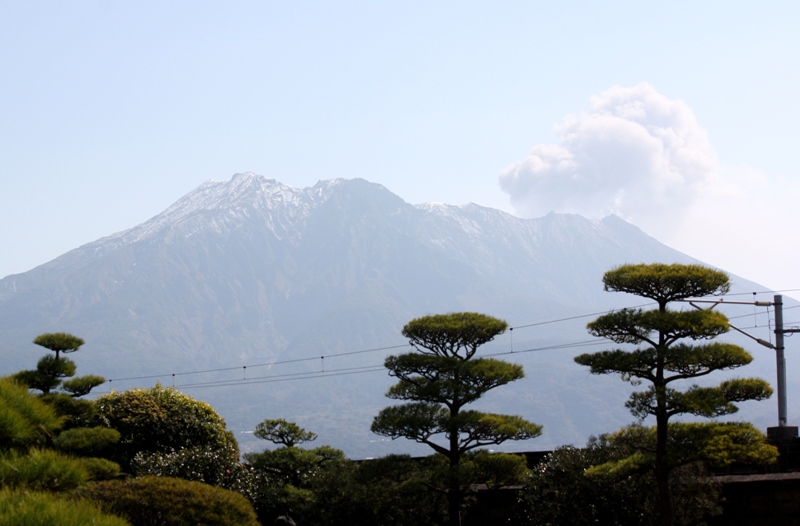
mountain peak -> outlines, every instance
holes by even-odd
[[[138,226],[105,238],[101,242],[114,240],[119,244],[128,244],[165,233],[170,237],[178,236],[187,237],[206,229],[221,231],[244,218],[277,208],[290,215],[296,215],[303,207],[303,191],[252,172],[236,173],[228,181],[209,180],[181,198],[163,212]]]
[[[284,364],[273,373],[293,375],[330,367],[344,371],[382,363],[408,319],[437,312],[476,311],[490,313],[522,328],[541,320],[575,319],[573,326],[540,325],[496,343],[503,349],[532,349],[585,339],[582,314],[616,308],[621,300],[602,291],[602,273],[625,262],[694,262],[691,258],[666,247],[616,216],[594,221],[574,214],[550,214],[542,218],[524,219],[480,205],[409,204],[382,186],[362,179],[324,179],[307,188],[296,188],[248,171],[222,181],[207,181],[146,223],[75,249],[31,271],[0,280],[0,360],[9,372],[27,367],[31,338],[44,330],[69,331],[86,339],[93,369],[124,389],[124,378],[220,368],[220,380],[236,369],[250,381],[252,364]],[[308,425],[331,437],[331,445],[357,447],[367,457],[381,453],[368,430],[374,412],[368,401],[388,389],[387,375],[372,375],[292,384],[276,384],[204,391],[238,431],[252,428],[268,412],[289,418],[310,414]],[[508,393],[511,411],[535,412],[553,423],[549,446],[579,441],[589,434],[608,430],[608,410],[587,411],[584,399],[572,401],[566,386],[578,385],[584,375],[565,350],[546,359],[555,366],[538,371],[540,353],[516,355],[531,364],[530,383]],[[535,404],[524,404],[537,384],[542,400]],[[374,349],[382,353],[349,356],[351,350]],[[347,411],[346,418],[330,420],[329,414]],[[599,387],[594,400],[606,399],[604,388]],[[629,419],[625,410],[616,424],[623,425]],[[564,414],[576,415],[564,424]]]

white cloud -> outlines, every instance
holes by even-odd
[[[590,217],[599,217],[614,213],[641,226],[656,225],[667,212],[680,213],[693,203],[699,192],[715,184],[719,176],[719,163],[705,131],[698,123],[692,111],[685,102],[668,98],[660,94],[649,84],[643,83],[630,88],[614,87],[591,99],[591,109],[588,113],[567,116],[562,124],[555,126],[560,144],[535,146],[527,158],[509,167],[500,174],[500,186],[511,198],[512,205],[518,213],[529,217],[543,215],[550,211],[578,213]]]
[[[591,98],[590,111],[569,116],[553,128],[558,136],[558,144],[534,146],[526,158],[504,170],[499,177],[500,188],[509,195],[515,211],[524,217],[538,217],[551,211],[577,213],[594,219],[614,212],[666,244],[711,264],[777,289],[800,287],[800,277],[795,278],[794,266],[800,254],[791,243],[800,236],[800,223],[794,210],[800,196],[800,184],[793,181],[771,179],[765,174],[751,168],[721,164],[709,140],[707,131],[699,125],[693,111],[684,101],[667,98],[646,83],[626,88],[617,86]]]

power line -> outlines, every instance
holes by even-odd
[[[748,295],[765,294],[771,294],[791,292],[795,292],[800,291],[800,289],[797,288],[793,289],[771,290],[758,291],[746,292],[734,293],[730,293],[719,296],[719,297],[736,296]]]
[[[125,381],[162,378],[175,378],[181,376],[195,375],[238,370],[242,370],[246,374],[247,369],[320,360],[324,363],[324,359],[370,353],[407,347],[407,344],[371,348],[362,350],[334,353],[318,356],[292,359],[230,367],[215,368],[202,370],[118,378],[108,379],[108,383]],[[512,335],[514,330],[565,322],[583,318],[596,317],[623,309],[611,309],[609,310],[514,326],[508,329]],[[496,356],[523,353],[544,350],[569,348],[586,345],[591,345],[595,342],[605,343],[605,340],[591,340],[583,342],[563,344],[549,347],[522,350],[493,353],[485,356]],[[654,301],[641,304],[623,308],[625,309],[636,309],[653,305]],[[199,386],[207,384],[211,386],[214,382],[208,383],[182,384],[186,387]],[[719,297],[757,294],[755,292],[722,295]],[[733,319],[758,315],[754,313],[728,318]],[[773,292],[783,292],[800,291],[800,289],[788,289],[784,291],[770,291]],[[800,307],[799,305],[783,309],[787,310]],[[244,378],[238,382],[249,380]],[[330,370],[331,373],[339,370]],[[255,379],[268,377],[256,377]]]
[[[197,374],[204,374],[209,373],[260,367],[278,365],[308,361],[334,357],[338,357],[352,355],[382,351],[405,347],[409,345],[405,344],[355,351],[330,354],[322,356],[317,356],[257,364],[194,371],[189,371],[178,373],[172,373],[142,376],[111,379],[107,382],[159,378],[164,378]]]
[[[369,365],[365,366],[334,369],[326,371],[318,371],[272,375],[250,378],[220,380],[173,385],[173,387],[180,389],[213,388],[289,381],[306,380],[329,377],[385,371],[385,367],[381,365]],[[601,339],[596,339],[569,343],[530,348],[514,351],[505,351],[486,354],[482,357],[489,357],[521,354],[551,350],[558,350],[591,346],[606,345],[609,340]],[[91,395],[98,395],[107,394],[112,391],[92,391]],[[224,370],[231,370],[231,367]]]
[[[575,316],[546,321],[515,326],[510,328],[511,330],[531,327],[573,320],[582,318],[598,316],[612,312],[619,309],[610,310]],[[639,308],[654,304],[656,302],[649,302],[647,303],[625,308]]]

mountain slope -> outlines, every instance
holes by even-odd
[[[124,381],[119,378],[161,375],[160,381],[177,385],[269,374],[294,374],[381,364],[385,355],[403,348],[338,357],[342,353],[404,344],[399,332],[406,320],[431,313],[471,309],[504,318],[513,326],[602,311],[638,300],[602,292],[601,275],[611,267],[628,262],[694,262],[692,258],[666,247],[614,215],[594,222],[579,216],[555,214],[528,220],[473,204],[458,206],[439,204],[410,205],[383,187],[360,179],[322,181],[310,188],[296,189],[254,174],[238,174],[230,180],[206,182],[159,215],[138,226],[87,244],[29,272],[0,279],[0,352],[6,373],[33,366],[39,350],[29,343],[37,333],[65,330],[82,336],[88,343],[75,358],[82,370],[117,379],[111,386],[148,385],[154,378]],[[284,417],[297,420],[320,433],[324,440],[355,455],[375,455],[405,446],[380,444],[368,432],[370,417],[389,401],[382,396],[390,381],[383,372],[310,380],[189,390],[222,410],[232,427],[244,432],[266,417]],[[549,426],[548,446],[585,440],[589,433],[612,430],[630,420],[621,404],[630,387],[591,377],[570,361],[576,350],[564,352],[518,354],[530,378],[486,400],[497,410],[518,413]],[[521,350],[588,339],[581,321],[521,328],[498,340],[493,349]],[[172,375],[173,373],[231,367],[235,372],[210,375]],[[743,288],[756,286],[736,278]]]

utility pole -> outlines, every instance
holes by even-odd
[[[800,332],[800,329],[795,328],[789,329],[784,329],[783,322],[783,306],[782,295],[775,295],[773,304],[775,309],[775,331],[776,340],[775,349],[776,355],[777,377],[778,405],[778,426],[767,428],[769,438],[774,441],[779,441],[793,438],[798,436],[798,426],[787,426],[786,369],[784,339],[784,334],[791,333]]]
[[[767,428],[767,434],[771,441],[777,445],[781,442],[789,441],[798,436],[798,426],[787,426],[786,363],[785,358],[784,337],[785,333],[795,333],[800,332],[800,328],[785,329],[783,325],[783,304],[782,295],[774,295],[774,302],[762,301],[747,302],[716,300],[685,300],[695,308],[700,309],[697,303],[711,303],[713,308],[718,305],[731,304],[744,304],[765,307],[773,306],[775,310],[775,331],[776,341],[775,345],[762,339],[753,336],[731,324],[728,326],[745,336],[752,339],[761,345],[774,350],[776,354],[777,377],[778,413],[778,426]]]
[[[788,333],[795,333],[800,332],[800,328],[785,329],[783,323],[783,302],[782,295],[775,295],[773,302],[763,301],[745,302],[717,300],[683,300],[689,302],[693,307],[701,309],[696,303],[713,303],[712,309],[721,304],[749,304],[761,307],[768,307],[773,306],[775,310],[775,345],[762,339],[749,334],[743,330],[729,324],[730,328],[752,339],[761,345],[774,350],[776,354],[777,377],[778,413],[778,427],[767,427],[767,436],[770,443],[778,448],[779,454],[779,466],[782,471],[797,468],[799,459],[796,451],[798,444],[798,427],[787,425],[786,363],[785,358],[784,335]]]
[[[774,295],[775,316],[776,354],[777,378],[778,400],[778,423],[779,427],[785,427],[787,423],[786,377],[785,349],[784,344],[783,311],[782,295]]]

